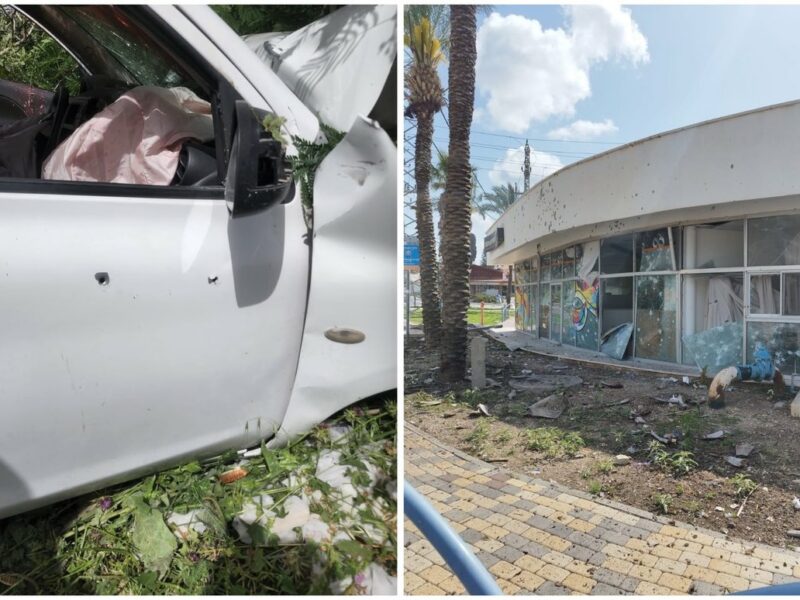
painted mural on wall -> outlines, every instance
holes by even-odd
[[[572,312],[572,325],[575,331],[577,347],[598,350],[598,325],[599,293],[600,285],[598,264],[600,251],[600,241],[594,241],[576,247],[576,271],[577,279],[574,286],[574,295],[571,308]]]
[[[526,309],[526,300],[522,281],[523,279],[523,266],[522,263],[515,265],[514,270],[515,308],[515,328],[518,330],[522,330],[524,326],[524,317]]]

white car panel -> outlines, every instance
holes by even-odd
[[[0,517],[145,472],[179,459],[252,444],[275,433],[288,402],[300,348],[308,272],[308,251],[299,201],[232,221],[223,200],[143,199],[4,193],[0,195],[0,311],[3,334],[0,338],[0,377],[4,409],[0,425]],[[97,273],[108,273],[108,283],[101,286]]]
[[[298,371],[291,399],[278,436],[270,444],[278,445],[307,430],[321,419],[360,399],[397,387],[396,325],[397,305],[396,185],[397,181],[397,151],[389,136],[373,121],[359,117],[341,143],[324,159],[317,172],[314,185],[314,234],[309,304]],[[362,343],[346,344],[329,340],[324,333],[337,328],[353,329],[366,335]]]
[[[246,38],[247,45],[286,82],[295,95],[314,111],[323,122],[341,131],[348,131],[353,125],[358,115],[368,115],[377,101],[396,58],[397,48],[396,32],[397,24],[397,7],[393,5],[356,5],[342,8],[294,32],[286,34],[257,34]]]

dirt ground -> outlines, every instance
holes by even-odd
[[[789,390],[773,389],[772,384],[737,383],[725,394],[726,407],[712,410],[706,402],[706,383],[695,377],[688,384],[666,375],[558,359],[519,350],[513,352],[490,338],[487,344],[487,377],[497,383],[480,392],[453,389],[438,382],[438,356],[426,351],[420,338],[406,338],[405,352],[406,420],[446,443],[481,458],[539,478],[556,482],[740,538],[785,547],[800,546],[800,540],[786,536],[789,529],[800,529],[800,511],[793,508],[793,498],[800,493],[800,419],[790,418],[789,405],[792,398]],[[568,390],[558,388],[556,395],[563,394],[568,406],[556,420],[527,416],[527,409],[534,401],[551,394],[515,390],[510,386],[536,374],[578,376],[583,383]],[[690,452],[697,466],[683,476],[654,463],[655,446],[675,464],[677,452]],[[743,442],[755,448],[738,469],[724,461]],[[663,437],[671,432],[679,441],[666,444],[654,442],[651,431]],[[659,402],[680,394],[687,407]],[[615,456],[623,453],[632,459],[628,465],[613,465]],[[723,439],[702,440],[706,434],[721,430],[725,431]],[[476,416],[478,402],[486,406],[491,417]],[[551,431],[529,431],[541,428],[556,428]]]

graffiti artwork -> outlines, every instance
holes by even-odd
[[[599,288],[599,279],[595,279],[592,283],[581,281],[576,281],[575,292],[572,308],[572,319],[573,325],[577,331],[582,331],[586,326],[590,316],[597,318],[598,310]]]

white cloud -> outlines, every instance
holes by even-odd
[[[524,145],[519,147],[506,150],[504,156],[496,161],[488,174],[489,181],[492,186],[501,186],[509,183],[518,185],[518,189],[522,190],[523,177],[522,168],[524,160]],[[563,164],[558,156],[535,150],[532,146],[531,151],[531,186],[543,178],[561,168]]]
[[[477,37],[476,85],[479,93],[488,97],[487,106],[488,115],[496,126],[508,131],[519,133],[526,131],[532,122],[540,122],[553,116],[570,117],[574,115],[576,103],[591,96],[590,69],[595,63],[615,58],[637,65],[648,61],[647,41],[632,18],[629,10],[618,6],[581,6],[566,7],[567,28],[543,29],[539,21],[518,15],[503,16],[494,12],[481,24]]]
[[[551,139],[571,141],[572,140],[587,140],[614,133],[619,130],[610,118],[603,121],[597,122],[582,120],[578,120],[568,125],[550,131],[547,135]]]

